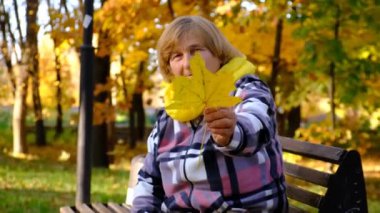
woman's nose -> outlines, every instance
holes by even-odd
[[[190,76],[191,74],[190,65],[190,61],[192,56],[189,54],[185,54],[183,58],[183,76]]]

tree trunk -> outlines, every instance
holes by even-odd
[[[9,29],[7,30],[8,23],[9,21],[9,17],[8,12],[5,11],[5,8],[3,3],[1,0],[0,17],[0,26],[2,37],[2,39],[1,52],[4,58],[7,69],[8,76],[11,83],[13,96],[15,96],[16,87],[16,83],[12,67],[11,59],[10,54],[11,51],[9,50],[8,45],[7,31],[11,32],[10,31]]]
[[[332,62],[330,64],[330,69],[329,73],[331,80],[330,103],[331,101],[331,113],[332,129],[335,129],[336,122],[336,118],[335,107],[336,109],[335,102],[335,64],[336,63]]]
[[[145,129],[145,113],[143,105],[143,94],[141,93],[134,93],[133,96],[132,102],[132,106],[129,112],[130,128],[130,147],[133,148],[136,146],[136,143],[139,139],[140,141],[144,139]]]
[[[170,16],[173,21],[175,18],[175,13],[173,8],[172,1],[170,0],[168,0],[167,3]]]
[[[37,24],[38,0],[28,0],[27,3],[27,7],[26,11],[27,17],[27,35],[26,39],[27,43],[26,48],[27,53],[28,65],[28,71],[31,76],[32,80],[32,92],[34,113],[35,117],[36,143],[38,145],[46,145],[45,131],[42,110],[42,106],[40,97],[39,86],[39,82],[38,47],[38,42],[37,38],[38,28],[39,28]]]
[[[61,64],[59,58],[59,57],[55,52],[55,62],[56,76],[57,86],[56,99],[57,103],[56,107],[57,113],[55,131],[55,137],[57,137],[61,135],[63,131],[63,120],[62,101],[62,97],[61,78]],[[54,49],[56,46],[56,41],[54,41]]]
[[[124,70],[121,70],[120,77],[119,75],[122,85],[122,89],[124,98],[127,108],[128,110],[129,108],[129,114],[130,116],[131,114],[131,105],[127,87],[125,80],[125,75]],[[123,138],[123,140],[130,143],[131,146],[130,140],[129,142],[128,137],[131,134],[127,134],[125,138]],[[131,118],[129,115],[129,131],[130,131],[131,119]],[[121,62],[123,65],[123,60],[124,60],[122,56],[121,57]]]
[[[141,140],[140,141],[144,139],[145,129],[145,113],[143,105],[143,94],[141,93],[135,93],[134,96],[134,106],[136,110],[137,118],[137,140]]]
[[[197,0],[197,4],[199,8],[199,15],[205,18],[210,19],[211,19],[210,15],[211,11],[210,4],[209,6],[209,1],[199,0]]]
[[[13,153],[16,154],[27,153],[26,132],[25,122],[26,114],[26,99],[28,88],[28,82],[27,63],[25,47],[25,41],[24,43],[21,27],[18,10],[18,5],[16,0],[13,0],[15,18],[16,20],[17,31],[19,38],[18,42],[20,47],[22,51],[21,58],[18,58],[16,53],[17,62],[17,66],[14,66],[15,78],[15,86],[16,84],[15,93],[15,99],[13,107],[12,127],[13,131]],[[16,41],[11,30],[9,19],[7,24],[9,32],[10,37],[12,40],[13,45],[16,45]]]
[[[279,18],[277,22],[276,29],[275,42],[273,59],[272,64],[272,68],[271,77],[269,81],[269,86],[273,95],[274,100],[276,96],[276,91],[275,89],[277,85],[277,79],[280,72],[280,56],[282,37],[283,26],[283,22],[282,18]]]
[[[331,80],[331,91],[330,93],[331,111],[332,129],[335,129],[336,123],[336,115],[335,110],[336,106],[335,99],[335,68],[336,66],[334,61],[331,61],[329,69],[330,67],[329,73]],[[339,6],[337,6],[337,10],[335,22],[334,27],[334,38],[335,40],[339,40],[339,36],[340,18],[340,10]]]
[[[294,137],[295,135],[295,131],[300,127],[301,119],[301,106],[297,106],[297,107],[290,108],[292,109],[287,114],[287,123],[288,123],[286,132],[286,136],[290,137]]]
[[[131,108],[129,112],[130,127],[130,147],[133,148],[136,146],[136,141],[138,140],[142,140],[144,139],[145,129],[145,113],[143,105],[143,99],[144,83],[142,78],[144,70],[144,66],[145,62],[143,60],[140,64],[138,74],[138,79],[136,83],[134,92],[132,98],[132,104]],[[137,119],[137,124],[136,122]]]
[[[107,137],[106,142],[107,142],[106,146],[106,150],[109,152],[112,152],[114,150],[115,146],[115,131],[116,131],[115,127],[115,123],[114,121],[111,121],[107,122]],[[109,165],[110,163],[111,165],[114,161],[114,155],[107,155]],[[109,97],[110,99],[108,100],[111,100],[111,93]]]
[[[110,163],[113,158],[109,158],[107,153],[113,150],[114,146],[113,135],[113,128],[114,122],[107,119],[102,123],[97,125],[93,125],[93,134],[92,165],[96,167],[101,167],[108,168]],[[104,31],[100,30],[99,34],[98,51],[94,59],[94,85],[101,84],[107,84],[107,82],[110,77],[110,54],[108,48],[107,42],[108,38],[108,31]],[[110,90],[104,91],[94,97],[94,102],[98,102],[109,105],[106,107],[112,107],[111,95],[111,91]],[[102,7],[107,0],[101,0]],[[106,116],[112,116],[111,114]]]
[[[285,135],[286,133],[287,121],[286,123],[287,113],[283,111],[281,111],[281,114],[279,110],[277,110],[276,118],[277,120],[278,128],[277,128],[279,136],[280,135]]]
[[[93,138],[92,136],[93,142],[92,156],[93,162],[92,160],[92,165],[96,167],[109,167],[109,161],[107,156],[107,152],[109,148],[107,144],[112,142],[107,141],[109,140],[108,131],[108,125],[106,121],[102,123],[97,125],[93,125]],[[103,57],[95,56],[94,61],[94,85],[99,84],[106,84],[110,74],[110,56],[108,55]],[[109,103],[110,92],[102,92],[94,97],[94,102]]]
[[[57,113],[56,120],[55,133],[55,137],[59,137],[62,134],[63,130],[63,121],[62,100],[62,91],[61,84],[62,86],[61,77],[61,63],[59,58],[59,54],[57,48],[58,44],[58,40],[56,36],[52,33],[53,39],[54,49],[55,66],[56,76],[57,87],[56,96],[57,105],[56,106]],[[52,32],[55,30],[56,25],[54,25],[53,20],[52,21],[54,14],[50,11],[54,10],[53,5],[52,6],[50,0],[47,0],[48,9],[48,13],[50,17],[49,22],[50,27]],[[69,17],[69,14],[67,10],[66,2],[65,0],[61,0],[60,5],[59,12],[61,11],[62,7],[64,8],[66,16]],[[62,22],[62,18],[61,17],[60,23]]]
[[[16,76],[16,88],[14,104],[13,109],[12,125],[13,133],[13,153],[16,154],[27,153],[26,136],[25,120],[26,114],[26,100],[28,84],[28,75],[26,71],[26,66],[20,66],[15,66]]]
[[[283,24],[283,20],[284,19],[280,18],[277,20],[276,29],[275,41],[274,50],[272,64],[272,69],[271,76],[268,83],[273,96],[274,101],[276,98],[276,93],[277,79],[280,72],[280,58],[281,46],[282,38]],[[280,111],[277,111],[278,130],[279,134],[283,135],[286,131],[286,113],[280,113]]]

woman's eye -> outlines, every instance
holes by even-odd
[[[196,53],[198,51],[202,51],[202,48],[195,48],[190,51],[192,55]]]
[[[181,54],[172,54],[170,58],[170,60],[173,60],[181,56],[179,55]]]

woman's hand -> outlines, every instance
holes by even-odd
[[[231,139],[233,135],[236,124],[236,116],[233,107],[229,108],[223,107],[219,108],[206,108],[204,111],[204,116],[207,127],[210,131],[215,142],[220,146],[227,146],[230,142]]]

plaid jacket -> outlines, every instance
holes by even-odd
[[[139,173],[138,182],[135,188],[132,212],[177,212],[223,212],[231,210],[265,211],[271,212],[275,210],[284,211],[287,205],[284,180],[281,147],[276,135],[275,106],[269,89],[263,82],[253,75],[247,75],[237,81],[235,95],[240,97],[244,100],[236,106],[237,123],[233,137],[229,145],[225,147],[220,147],[215,144],[208,131],[204,132],[206,127],[202,118],[188,123],[182,123],[170,118],[163,110],[159,112],[155,126],[148,139],[148,152],[143,167]],[[203,151],[201,151],[201,141],[204,141]]]

